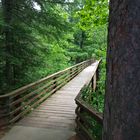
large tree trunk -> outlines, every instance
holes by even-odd
[[[111,0],[110,3],[109,31],[108,41],[109,41],[108,47],[107,58],[107,74],[106,89],[105,104],[104,119],[104,123],[103,140],[140,140],[140,0]]]
[[[14,51],[13,53],[13,33],[12,24],[13,20],[12,22],[13,10],[12,12],[13,6],[13,0],[2,0],[3,14],[5,25],[4,31],[5,39],[5,63],[6,61],[5,68],[5,76],[6,82],[8,86],[12,86],[14,79],[14,68],[12,63],[13,55]]]

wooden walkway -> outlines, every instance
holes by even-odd
[[[44,102],[36,109],[32,111],[33,112],[29,114],[25,117],[13,127],[10,131],[2,140],[19,140],[17,139],[23,140],[27,140],[25,139],[32,140],[67,140],[75,134],[75,111],[76,105],[74,100],[77,95],[83,86],[90,80],[93,75],[95,71],[96,62],[86,68],[78,75],[63,87]],[[52,135],[54,136],[52,138],[51,134]],[[59,134],[57,133],[59,130]],[[31,135],[35,134],[34,135],[34,136]],[[43,133],[42,135],[40,134]]]

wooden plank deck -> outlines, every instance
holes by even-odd
[[[27,128],[40,128],[48,130],[57,130],[61,131],[61,133],[65,132],[66,130],[72,132],[71,134],[70,132],[68,138],[72,137],[75,131],[75,111],[76,105],[74,100],[77,95],[83,86],[90,80],[94,73],[97,61],[90,66],[86,68],[78,75],[63,87],[49,98],[44,102],[36,109],[31,112],[33,113],[31,113],[25,117],[19,122],[16,125],[16,131],[18,131],[18,126],[21,132],[22,131],[22,127]],[[20,138],[20,140],[24,140],[25,138],[22,139],[22,137],[20,133],[19,134],[17,133],[11,137],[11,133],[15,133],[12,131],[13,127],[11,130],[2,140],[12,140]],[[46,135],[45,139],[48,140],[59,140],[58,136],[56,135],[57,136],[53,139],[51,139],[49,135]],[[27,132],[23,134],[29,136],[28,131],[25,131]],[[62,140],[63,140],[63,138],[59,138]],[[38,140],[41,139],[40,137]]]

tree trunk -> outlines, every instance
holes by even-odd
[[[106,92],[105,100],[104,121],[103,140],[140,140],[140,0],[111,0],[110,3],[109,29],[108,43],[107,62],[107,71]]]
[[[3,14],[5,25],[4,31],[5,39],[5,63],[6,61],[5,66],[5,77],[7,85],[10,86],[13,84],[14,78],[13,66],[12,61],[13,57],[12,59],[13,55],[13,35],[12,22],[13,10],[12,12],[13,6],[13,0],[2,0]]]
[[[82,45],[84,45],[85,35],[85,31],[81,30],[81,32],[79,44],[79,45],[82,50],[84,46]]]

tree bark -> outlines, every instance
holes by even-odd
[[[85,35],[85,31],[81,30],[81,32],[79,40],[79,45],[82,50],[84,46]]]
[[[106,91],[105,100],[104,121],[103,140],[140,140],[140,0],[111,0],[110,3],[109,29],[108,41],[107,62],[107,70]]]

